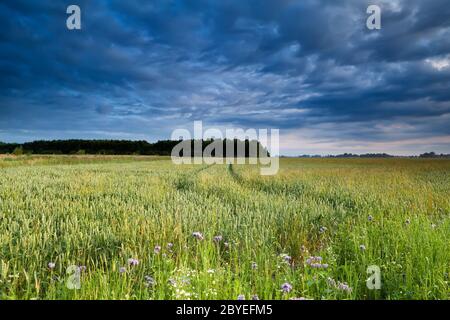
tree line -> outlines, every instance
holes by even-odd
[[[385,153],[374,153],[358,154],[348,153],[333,155],[300,155],[296,158],[402,158],[406,157],[413,158],[450,158],[450,154],[438,154],[434,152],[428,152],[415,156],[398,156],[392,155]]]
[[[171,155],[172,149],[182,141],[166,140],[161,140],[154,143],[150,143],[144,140],[135,141],[129,140],[90,140],[73,139],[69,140],[44,140],[22,143],[4,143],[0,142],[0,154],[14,154],[18,155],[27,154],[76,154],[81,155],[85,154],[112,155]],[[196,140],[201,143],[202,151],[213,142],[222,142],[224,154],[227,146],[233,143],[234,149],[233,156],[246,156],[244,157],[254,156],[251,152],[251,145],[256,145],[257,151],[264,155],[270,155],[266,148],[256,141],[233,139],[235,140]],[[189,140],[193,151],[195,140]],[[238,155],[238,150],[244,150],[245,154],[239,153]],[[211,156],[215,156],[214,151]],[[181,152],[180,156],[184,156]]]

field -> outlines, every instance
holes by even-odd
[[[236,299],[240,297],[266,299],[449,299],[450,247],[450,160],[416,159],[282,159],[278,176],[261,177],[257,167],[249,165],[173,165],[168,157],[21,156],[0,158],[0,299]],[[367,268],[375,264],[381,269],[381,290],[369,290],[366,286]],[[79,282],[80,289],[70,287]]]

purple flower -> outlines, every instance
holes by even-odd
[[[245,296],[241,294],[242,295],[238,295],[237,300],[245,300]]]
[[[86,266],[82,265],[84,266],[78,266],[78,267],[81,273],[82,272],[86,271],[86,268],[87,270]]]
[[[321,233],[325,233],[323,232],[327,231],[327,228],[323,226],[321,228],[320,226],[319,232]]]
[[[252,296],[252,300],[260,300],[257,294],[255,294]]]
[[[287,283],[283,283],[281,286],[282,291],[285,293],[289,293],[292,289],[292,285],[286,282]]]
[[[255,270],[259,267],[258,266],[256,262],[252,262],[251,264],[251,268],[254,270]]]
[[[347,283],[343,282],[337,282],[333,279],[329,277],[326,279],[327,283],[330,287],[333,287],[338,290],[348,292],[346,293],[351,293],[352,291],[352,289]]]
[[[330,277],[328,277],[327,280],[326,279],[328,285],[334,287],[336,287],[336,281]]]
[[[292,257],[286,254],[281,254],[280,257],[285,261],[283,262],[290,263],[292,259]]]
[[[144,277],[145,281],[145,285],[148,287],[151,287],[155,285],[156,283],[156,281],[150,276],[146,276]]]
[[[53,262],[49,262],[48,264],[48,268],[51,270],[53,270],[55,268],[56,264]]]
[[[161,246],[157,245],[154,247],[154,252],[155,254],[159,254],[161,250]]]
[[[352,288],[346,283],[345,282],[343,283],[339,282],[337,286],[337,289],[344,291],[348,293],[351,293],[352,292]]]
[[[120,267],[119,269],[119,273],[123,274],[124,273],[126,272],[126,268],[124,267]]]
[[[218,243],[222,241],[223,239],[224,238],[220,235],[218,235],[214,237],[213,240],[214,242]]]
[[[198,232],[194,232],[193,231],[192,236],[198,240],[203,240],[204,238],[202,233]]]
[[[371,221],[369,222],[373,221],[373,216],[371,215],[368,216],[368,221]]]
[[[167,247],[169,250],[173,248],[174,244],[173,243],[169,243],[168,242]]]
[[[139,263],[138,259],[130,258],[128,260],[128,264],[131,266],[137,266]]]
[[[322,257],[318,256],[311,256],[306,260],[306,264],[312,268],[321,268],[325,269],[328,268],[329,265],[324,263],[322,263]]]

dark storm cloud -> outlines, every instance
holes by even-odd
[[[308,139],[340,142],[344,151],[346,140],[373,143],[412,141],[420,138],[439,141],[440,151],[448,152],[450,100],[450,7],[447,0],[422,1],[418,0],[379,1],[351,0],[342,1],[288,0],[177,1],[173,0],[147,1],[81,1],[75,1],[82,9],[82,31],[70,31],[65,28],[66,8],[72,1],[41,1],[7,0],[0,3],[0,69],[0,140],[24,140],[71,137],[168,138],[173,129],[202,119],[207,125],[267,128],[280,128],[282,134],[294,136],[309,135]],[[379,4],[382,9],[382,30],[372,32],[366,28],[366,9],[369,4]],[[406,146],[398,149],[415,152],[420,149]]]

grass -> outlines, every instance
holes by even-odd
[[[0,158],[0,299],[236,299],[240,294],[249,299],[255,294],[261,299],[287,299],[297,297],[312,299],[449,299],[450,244],[450,161],[414,159],[281,159],[281,170],[277,176],[260,176],[258,168],[250,165],[173,165],[167,157],[21,156]],[[366,270],[369,265],[380,266],[382,286],[379,291],[366,288]],[[75,291],[66,287],[69,265],[87,266],[81,273],[81,288]],[[309,256],[320,256],[329,268],[313,268],[306,263]],[[282,292],[281,287],[285,282],[292,285],[291,292]],[[138,259],[138,266],[127,265],[130,258]],[[205,239],[199,240],[191,235],[200,231]],[[217,243],[212,240],[217,234],[224,238]],[[49,262],[55,263],[55,269],[48,268]],[[161,246],[160,253],[155,253],[155,246]]]

